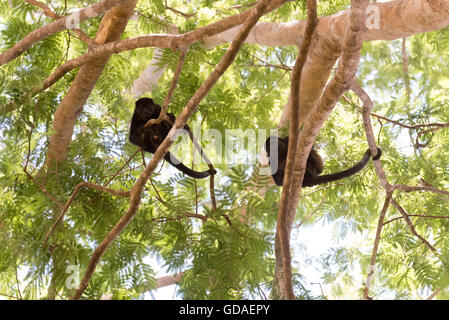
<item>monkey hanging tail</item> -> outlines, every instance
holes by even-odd
[[[185,174],[193,178],[199,179],[206,178],[211,174],[216,174],[216,171],[211,172],[210,170],[199,172],[200,171],[195,171],[187,167],[174,156],[169,152],[167,152],[164,157],[164,159],[170,163],[172,165]]]
[[[354,166],[350,168],[337,173],[317,176],[306,179],[304,177],[303,186],[308,187],[324,183],[331,182],[344,178],[348,177],[358,172],[364,168],[368,162],[371,156],[369,148],[365,153],[362,159]],[[378,160],[381,155],[381,150],[382,149],[378,148],[378,153],[372,160]]]

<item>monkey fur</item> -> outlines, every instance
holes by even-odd
[[[167,136],[172,127],[171,123],[165,120],[145,128],[145,124],[151,119],[156,119],[160,116],[161,108],[158,104],[155,104],[151,98],[139,98],[135,104],[135,109],[132,117],[129,136],[129,141],[135,145],[150,153],[155,153],[157,149]],[[209,170],[201,172],[195,171],[187,167],[177,159],[169,152],[164,155],[164,159],[185,174],[191,177],[199,179],[208,177],[211,174],[216,174],[215,170],[212,172]],[[174,123],[176,118],[172,113],[165,114],[170,118],[171,122]],[[190,129],[186,124],[183,129],[190,130]]]
[[[309,187],[337,180],[348,177],[358,172],[364,168],[368,162],[372,154],[368,148],[363,157],[357,164],[350,168],[333,174],[321,175],[323,171],[324,167],[322,159],[316,150],[312,147],[307,160],[306,168],[302,185],[304,187]],[[282,138],[274,136],[270,136],[265,143],[265,149],[270,162],[270,167],[272,172],[272,176],[276,185],[282,186],[283,182],[286,164],[288,145],[289,137]],[[275,145],[277,139],[278,147],[278,157],[274,154],[270,154],[270,142]],[[377,154],[372,160],[378,160],[381,155],[381,150],[379,147]],[[275,161],[277,161],[278,166],[275,168]],[[271,139],[276,139],[275,141],[271,142]]]

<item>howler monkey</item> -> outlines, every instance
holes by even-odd
[[[158,104],[155,104],[151,98],[139,98],[135,104],[135,109],[132,117],[129,136],[129,141],[133,144],[140,147],[145,151],[152,153],[155,153],[159,146],[167,136],[172,127],[171,123],[165,120],[145,128],[145,124],[151,119],[156,119],[160,116],[161,108]],[[195,171],[187,167],[172,155],[168,151],[163,158],[182,172],[193,178],[207,178],[211,173],[215,174],[216,170],[209,170],[201,172]],[[170,113],[165,114],[170,118],[171,122],[175,123],[175,116]],[[186,130],[191,130],[186,124],[184,128]]]
[[[312,147],[307,160],[306,169],[302,185],[304,187],[310,187],[316,185],[338,180],[352,175],[363,169],[369,160],[371,155],[370,150],[368,149],[359,163],[352,167],[343,171],[331,174],[324,175],[320,175],[323,171],[324,168],[322,159],[316,150]],[[289,137],[282,138],[275,136],[270,136],[265,143],[265,149],[270,162],[271,173],[276,185],[282,186],[283,182],[286,163]],[[278,157],[274,154],[270,154],[270,141],[274,146],[277,141]],[[381,150],[379,147],[377,154],[372,160],[378,160],[381,155]],[[276,139],[272,143],[270,139]],[[277,168],[275,165],[277,160]]]

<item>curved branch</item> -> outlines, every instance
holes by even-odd
[[[371,153],[377,155],[377,147],[371,122],[370,114],[373,107],[373,103],[369,95],[365,92],[363,88],[358,85],[355,79],[351,83],[350,89],[363,101],[363,107],[362,114],[365,131],[366,136]],[[385,189],[387,193],[393,192],[394,188],[388,181],[380,160],[374,161],[375,170],[383,188]]]
[[[146,128],[152,126],[153,124],[157,124],[165,120],[171,122],[170,118],[166,116],[169,104],[171,100],[177,85],[184,63],[186,56],[186,50],[180,50],[180,56],[175,71],[174,75],[167,94],[164,100],[163,106],[160,113],[158,118],[148,120],[144,126]]]

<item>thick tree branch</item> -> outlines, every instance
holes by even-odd
[[[72,19],[77,18],[77,22],[81,22],[87,19],[100,15],[109,9],[129,0],[103,0],[103,1],[96,3],[77,12],[59,19],[49,24],[31,32],[21,40],[8,50],[0,54],[0,66],[11,61],[19,56],[34,44],[51,35],[69,28],[72,24]]]
[[[83,107],[102,72],[110,56],[111,55],[105,54],[85,64],[81,67],[63,100],[55,112],[52,130],[55,132],[51,137],[47,152],[45,163],[45,169],[50,168],[54,163],[62,162],[66,157],[68,145],[71,141],[75,124],[83,109]],[[95,39],[95,43],[102,44],[118,40],[123,32],[131,15],[132,15],[137,0],[126,0],[121,5],[114,8],[109,11],[104,15]]]
[[[160,78],[164,73],[166,69],[166,65],[161,67],[160,65],[163,54],[163,50],[160,48],[155,48],[153,52],[153,56],[148,66],[140,75],[134,82],[132,86],[129,91],[135,99],[141,96],[145,91],[152,91],[156,87],[158,82]],[[178,26],[171,24],[166,27],[168,32],[171,34],[179,34]],[[181,48],[180,50],[181,52],[187,50],[187,48]]]
[[[284,177],[284,184],[283,197],[285,192],[287,193],[284,199],[288,199],[286,212],[284,219],[286,219],[285,226],[288,232],[290,232],[296,210],[306,165],[306,160],[320,129],[329,116],[340,97],[348,87],[356,72],[359,63],[363,32],[365,27],[364,23],[365,9],[369,2],[368,0],[362,1],[352,1],[349,16],[349,26],[345,37],[343,53],[339,63],[335,77],[330,81],[323,94],[313,109],[313,111],[304,123],[304,126],[299,135],[296,146],[301,152],[297,153],[294,160],[295,165],[294,170],[286,171],[284,176],[287,180],[293,176],[290,189],[285,190],[286,179]],[[289,141],[289,152],[295,145]],[[290,253],[283,249],[282,253],[287,255],[288,259]],[[283,239],[280,240],[285,242],[285,234]],[[301,109],[303,108],[301,99]]]
[[[162,277],[158,278],[156,281],[156,287],[157,289],[175,284],[179,283],[181,281],[183,274],[184,276],[184,271],[179,273]]]
[[[250,10],[237,15],[232,16],[207,26],[203,27],[182,35],[163,34],[142,36],[134,38],[120,40],[102,45],[98,45],[95,49],[84,54],[77,58],[68,61],[56,69],[48,78],[44,80],[42,86],[37,87],[32,90],[33,94],[46,89],[50,87],[68,72],[80,66],[95,60],[99,57],[134,49],[147,47],[168,48],[175,50],[187,47],[194,43],[202,40],[214,34],[236,25],[241,24],[245,17],[249,16]],[[272,11],[287,1],[285,0],[274,0],[270,5],[266,12]],[[9,111],[14,107],[10,106],[5,106],[4,112]]]
[[[289,144],[281,199],[279,203],[279,208],[276,231],[280,239],[281,257],[282,261],[284,281],[283,296],[290,300],[295,299],[293,288],[292,279],[290,243],[290,237],[291,227],[288,220],[288,205],[291,198],[293,182],[291,178],[295,162],[299,129],[299,104],[300,84],[302,72],[308,53],[317,22],[317,14],[316,1],[312,0],[307,0],[307,25],[305,30],[304,39],[292,72],[292,76],[290,94],[290,103],[289,107],[292,115],[289,136]]]
[[[174,274],[160,277],[156,279],[156,285],[154,289],[157,289],[180,283],[185,272],[180,272]],[[100,300],[112,300],[113,294],[109,294],[109,295],[102,296]],[[141,293],[148,291],[153,290],[153,288],[145,288]]]
[[[371,3],[367,12],[367,18],[364,23],[369,27],[363,35],[363,41],[386,40],[398,39],[421,33],[439,29],[449,25],[449,0],[398,0],[396,1]],[[303,80],[301,86],[301,123],[303,123],[320,97],[323,89],[327,82],[333,66],[340,54],[343,46],[343,41],[349,21],[349,9],[333,15],[320,18],[316,32],[319,41],[313,43],[310,50],[309,59],[303,72]],[[300,20],[281,23],[266,22],[257,24],[248,37],[247,42],[270,46],[300,45],[303,40],[300,35],[304,34],[305,22]],[[213,47],[229,41],[238,30],[237,27],[211,37],[204,42],[207,47]],[[287,115],[282,124],[286,124]]]

